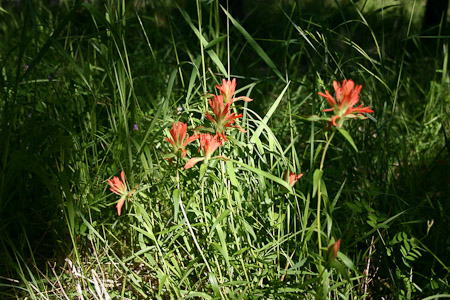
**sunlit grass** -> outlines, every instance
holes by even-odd
[[[186,298],[221,299],[307,299],[424,298],[434,295],[448,297],[448,222],[449,126],[448,49],[443,40],[433,45],[424,43],[419,30],[424,1],[416,1],[414,9],[397,1],[326,2],[329,8],[321,14],[318,3],[285,1],[250,7],[246,2],[244,16],[219,5],[219,1],[162,2],[122,1],[77,1],[54,6],[28,2],[2,6],[0,26],[0,142],[0,204],[1,224],[0,295],[5,298],[56,299],[173,299]],[[166,140],[174,122],[185,122],[189,135],[216,131],[205,113],[213,114],[207,99],[220,93],[216,86],[228,78],[237,78],[236,95],[253,98],[252,102],[234,101],[230,113],[242,114],[234,124],[246,129],[226,128],[227,140],[210,157],[185,170],[188,159],[203,156],[197,139],[177,153]],[[363,119],[346,120],[339,130],[327,124],[334,112],[322,112],[331,105],[317,94],[328,90],[334,95],[333,82],[351,79],[362,86],[359,103],[374,110]],[[127,188],[120,218],[115,207],[120,197],[110,191],[107,180],[122,173],[126,176]],[[286,174],[305,174],[293,185]]]

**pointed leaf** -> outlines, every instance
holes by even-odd
[[[318,187],[320,181],[322,177],[323,171],[323,170],[316,169],[314,172],[313,179],[313,198],[315,197]]]
[[[177,221],[178,214],[179,212],[179,208],[181,196],[181,190],[179,189],[175,189],[173,192],[172,199],[173,197],[174,213],[174,218],[175,224]]]
[[[347,140],[355,150],[357,153],[358,151],[358,150],[352,138],[349,133],[345,130],[340,128],[337,128],[338,130]]]
[[[231,21],[232,23],[245,38],[250,45],[263,60],[272,70],[283,82],[287,81],[275,65],[274,63],[266,53],[253,38],[228,12],[227,10],[222,7],[222,9]]]
[[[288,82],[283,90],[273,104],[265,116],[263,120],[254,133],[250,141],[252,143],[256,143],[256,139],[259,138],[259,137],[262,132],[262,131],[267,124],[273,113],[275,112],[283,97],[286,92],[290,82]]]

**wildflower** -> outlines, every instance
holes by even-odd
[[[338,239],[337,241],[328,247],[328,254],[329,258],[336,259],[337,257],[338,252],[340,248],[341,239]]]
[[[125,179],[125,175],[123,169],[121,172],[121,179],[117,178],[119,177],[114,176],[112,180],[108,179],[108,183],[110,186],[110,190],[114,193],[120,196],[120,198],[116,206],[118,214],[120,217],[122,207],[127,197],[130,198],[135,191],[135,189],[131,190],[133,191],[128,191]]]
[[[298,180],[299,179],[305,174],[302,173],[297,175],[293,172],[289,172],[289,177],[288,174],[288,170],[286,170],[284,175],[286,182],[287,180],[292,188]]]
[[[172,127],[169,131],[172,137],[172,139],[166,137],[166,141],[168,141],[173,147],[173,153],[177,154],[178,150],[182,152],[182,157],[186,157],[186,151],[185,147],[191,142],[199,138],[199,136],[197,135],[190,136],[186,134],[187,132],[187,126],[185,123],[179,122],[178,123],[174,123],[173,122]]]
[[[212,101],[210,98],[209,103],[214,114],[216,118],[213,118],[207,111],[206,116],[214,125],[216,130],[216,134],[225,141],[228,141],[226,137],[224,132],[227,127],[231,127],[238,128],[242,132],[247,132],[241,127],[236,125],[232,125],[236,119],[242,117],[242,114],[230,113],[230,108],[233,102],[237,100],[249,101],[253,101],[251,98],[244,96],[233,98],[235,92],[236,86],[236,79],[231,80],[233,81],[222,79],[222,85],[216,85],[217,89],[221,92],[219,96],[213,95]]]
[[[359,102],[359,94],[363,85],[357,85],[351,80],[344,80],[341,86],[337,81],[333,81],[333,85],[336,95],[336,99],[332,97],[330,93],[327,90],[325,94],[320,92],[318,94],[326,99],[332,108],[322,110],[325,111],[334,111],[334,116],[331,117],[331,121],[333,125],[337,127],[341,125],[345,119],[358,117],[360,118],[364,118],[363,113],[373,113],[373,110],[369,107],[362,107],[362,104],[357,107],[353,107]],[[337,119],[341,119],[341,121],[338,125],[336,122]]]
[[[220,92],[221,96],[223,96],[223,100],[227,103],[231,100],[231,102],[239,100],[248,101],[246,102],[254,101],[250,98],[245,96],[241,96],[236,98],[232,98],[235,92],[236,86],[236,81],[235,77],[232,81],[228,80],[222,79],[222,85],[216,85],[216,87]]]
[[[134,131],[138,131],[138,129],[139,129],[137,124],[134,124],[133,129]]]
[[[201,161],[203,161],[207,162],[211,157],[218,147],[222,145],[222,142],[218,135],[213,136],[208,133],[204,134],[200,134],[200,148],[203,152],[203,157],[196,157],[192,158],[185,164],[184,169],[188,169],[192,167],[197,163]],[[223,156],[217,156],[213,158],[226,158]]]
[[[216,130],[216,134],[225,141],[228,141],[226,137],[224,132],[227,127],[231,127],[238,128],[242,132],[247,132],[243,128],[237,125],[232,125],[236,119],[242,117],[242,114],[230,113],[230,105],[232,104],[232,100],[230,100],[226,103],[224,103],[222,94],[218,96],[214,96],[212,100],[209,98],[209,103],[215,116],[215,119],[206,111],[206,116],[214,125]]]

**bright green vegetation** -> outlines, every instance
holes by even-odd
[[[67,1],[47,7],[39,1],[0,2],[0,293],[2,299],[79,299],[126,299],[382,299],[436,299],[449,296],[450,248],[450,140],[450,105],[448,63],[448,33],[433,37],[421,32],[422,1],[391,1],[374,8],[359,1],[288,1],[245,1],[243,12],[230,12],[229,21],[217,1],[107,1]],[[216,151],[231,160],[213,160],[184,171],[181,161],[170,163],[163,155],[172,151],[165,139],[173,122],[181,121],[189,125],[189,135],[196,126],[209,126],[206,94],[219,94],[215,86],[229,76],[237,79],[237,95],[251,97],[254,102],[238,102],[232,107],[244,116],[237,121],[248,132],[226,131],[230,141]],[[333,128],[328,132],[325,122],[307,120],[310,115],[332,116],[321,111],[330,105],[316,93],[327,90],[334,95],[332,82],[350,78],[362,85],[361,102],[375,111],[367,119],[346,121],[344,134]],[[115,208],[118,196],[111,193],[106,180],[119,175],[123,169],[129,186],[138,189],[125,203],[120,218]],[[305,174],[292,189],[284,180],[285,170]],[[198,156],[198,140],[189,144],[187,158]],[[340,238],[341,242],[336,260],[327,248]],[[332,134],[321,172],[321,159]]]

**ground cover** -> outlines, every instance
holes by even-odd
[[[0,214],[0,295],[6,299],[317,299],[436,299],[449,297],[449,185],[450,179],[448,31],[443,22],[430,32],[421,28],[425,1],[388,1],[375,5],[370,1],[242,1],[108,1],[0,2],[0,137],[1,141]]]

